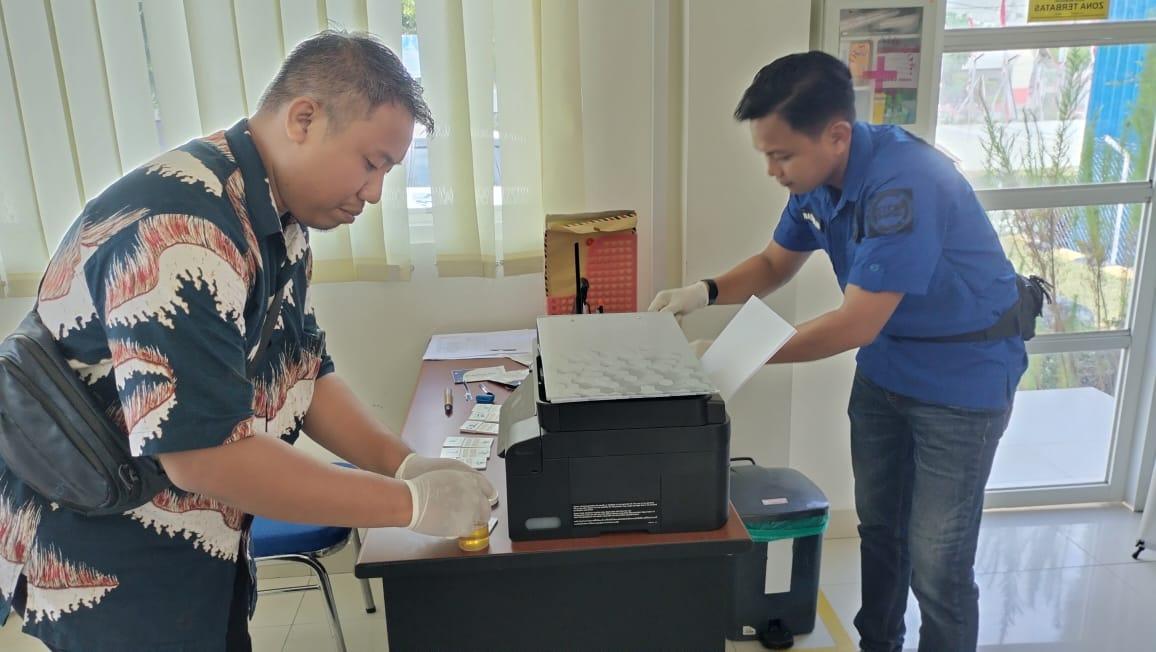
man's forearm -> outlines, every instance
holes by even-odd
[[[763,255],[755,255],[737,265],[729,271],[715,279],[718,286],[719,292],[716,303],[721,305],[743,303],[752,296],[764,296],[778,288],[782,283],[776,283],[776,277],[775,272],[769,260]]]
[[[371,472],[338,467],[315,459],[276,438],[264,435],[257,435],[234,443],[206,449],[164,454],[159,457],[171,480],[181,489],[208,496],[249,513],[283,521],[351,527],[378,527],[407,526],[411,519],[413,506],[409,489],[403,482]]]
[[[871,344],[875,340],[898,306],[904,295],[896,292],[868,292],[855,285],[847,285],[843,304],[837,309],[797,326],[797,332],[772,359],[770,363],[789,363],[819,360]]]
[[[806,362],[828,358],[863,345],[853,330],[846,327],[842,316],[837,309],[796,326],[797,333],[770,359],[769,364],[776,364]]]
[[[412,451],[394,434],[384,427],[337,374],[330,373],[316,382],[310,407],[306,414],[303,428],[306,434],[331,452],[361,468],[392,477],[401,463]]]
[[[716,303],[723,304],[734,304],[743,303],[753,296],[762,298],[782,287],[796,275],[811,254],[809,251],[790,251],[772,240],[762,252],[749,258],[715,280],[718,285],[719,293]]]

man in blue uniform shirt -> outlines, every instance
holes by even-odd
[[[735,118],[750,123],[755,148],[765,155],[768,173],[792,193],[768,247],[717,278],[659,293],[650,309],[683,315],[714,302],[732,304],[775,291],[795,275],[813,250],[826,250],[845,299],[840,307],[803,324],[771,363],[817,361],[858,347],[857,369],[849,404],[856,507],[860,523],[862,563],[862,607],[855,620],[862,650],[902,650],[908,586],[914,590],[921,612],[920,650],[950,652],[976,649],[979,598],[973,569],[984,491],[998,442],[1007,425],[1016,386],[1028,363],[1021,336],[965,337],[991,328],[1018,305],[1016,274],[971,187],[946,156],[900,128],[856,123],[851,78],[846,65],[828,54],[811,52],[780,58],[760,70],[735,111]]]

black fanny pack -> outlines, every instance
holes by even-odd
[[[962,334],[936,337],[919,337],[893,336],[895,339],[937,343],[958,343],[1000,340],[1018,336],[1027,342],[1036,336],[1036,319],[1042,316],[1044,305],[1052,303],[1053,286],[1042,278],[1033,275],[1028,277],[1017,275],[1016,280],[1018,292],[1018,298],[1015,304],[1001,315],[1000,319],[989,328]]]
[[[86,384],[73,371],[34,307],[12,334],[0,342],[0,459],[12,473],[45,499],[87,516],[118,514],[149,502],[156,494],[172,485],[158,461],[151,457],[133,457],[125,433],[106,416]],[[288,275],[283,273],[278,293],[265,319],[257,352],[248,365],[248,375],[252,379],[257,362],[264,355],[281,307]]]

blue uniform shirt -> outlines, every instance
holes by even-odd
[[[1028,362],[1021,338],[973,343],[929,343],[904,338],[955,335],[989,328],[1017,299],[1015,273],[990,222],[969,184],[950,160],[928,144],[897,127],[855,123],[842,191],[824,186],[803,195],[792,195],[774,235],[775,242],[792,251],[826,250],[842,290],[850,283],[870,292],[901,292],[905,297],[876,340],[858,352],[859,373],[886,390],[927,402],[972,409],[1001,409],[1008,405]]]

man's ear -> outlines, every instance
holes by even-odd
[[[286,134],[290,141],[299,144],[304,143],[320,114],[320,106],[314,99],[302,96],[294,99],[290,102],[286,114],[286,120],[285,124]]]
[[[845,120],[838,120],[833,122],[828,126],[827,135],[831,143],[842,149],[849,148],[851,139],[852,129],[851,123]]]

